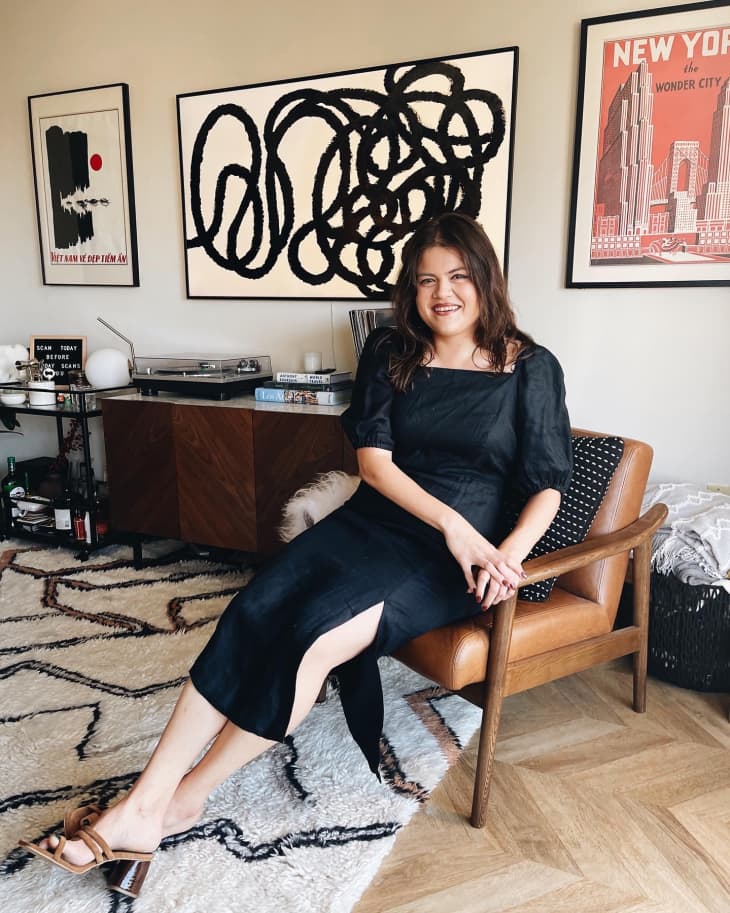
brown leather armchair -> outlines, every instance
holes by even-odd
[[[436,629],[405,644],[395,656],[414,670],[483,708],[471,818],[473,827],[484,826],[503,697],[632,653],[633,657],[633,707],[636,712],[645,712],[651,537],[668,513],[665,504],[656,504],[638,518],[654,451],[641,441],[624,439],[624,452],[585,542],[523,563],[527,577],[520,586],[556,576],[557,581],[548,600],[540,603],[520,601],[517,593],[480,617]],[[633,622],[627,627],[613,630],[631,549],[633,553]],[[595,433],[576,429],[578,435]]]

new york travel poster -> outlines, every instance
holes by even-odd
[[[709,0],[703,3],[582,20],[576,137],[567,280],[567,286],[730,285],[730,3]]]
[[[606,41],[603,50],[601,105],[591,247],[591,264],[649,258],[669,265],[699,261],[727,262],[730,252],[730,27],[647,35],[631,39]]]

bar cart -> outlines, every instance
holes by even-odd
[[[64,438],[64,419],[79,421],[83,462],[87,468],[92,466],[89,438],[89,419],[102,415],[101,399],[135,390],[133,385],[99,388],[89,386],[72,388],[65,386],[55,386],[52,381],[46,382],[15,381],[0,383],[0,409],[18,414],[35,415],[55,418],[59,453],[63,452]],[[89,522],[85,541],[80,541],[71,537],[67,531],[48,527],[29,529],[17,526],[10,529],[4,510],[0,530],[0,540],[9,536],[79,549],[76,556],[79,560],[86,560],[93,551],[110,543],[112,537],[106,537],[101,542],[97,530],[97,513],[93,473],[86,470],[84,500]]]

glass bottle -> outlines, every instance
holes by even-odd
[[[102,543],[106,538],[109,531],[108,506],[107,502],[100,497],[98,486],[95,492],[95,526],[97,542]]]
[[[86,533],[85,512],[81,503],[77,501],[73,503],[72,512],[72,531],[74,540],[78,542],[86,542]]]
[[[96,492],[96,486],[93,469],[83,461],[79,463],[79,479],[78,496],[82,507],[84,519],[85,540],[88,544],[92,544],[91,525],[91,510],[95,506]]]
[[[23,486],[16,477],[15,457],[9,456],[7,459],[8,473],[3,482],[2,488],[4,513],[5,517],[5,526],[7,530],[14,529],[19,512],[17,505],[17,501],[23,498],[25,494],[25,490]]]
[[[72,535],[71,498],[69,489],[67,484],[64,490],[54,501],[54,517],[55,527],[57,531]]]

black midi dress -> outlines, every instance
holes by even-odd
[[[190,672],[195,689],[237,726],[271,740],[283,740],[291,716],[297,671],[303,655],[319,636],[382,601],[384,606],[375,641],[367,650],[337,669],[342,703],[348,726],[373,771],[377,773],[384,707],[376,659],[430,629],[479,613],[475,596],[467,594],[463,573],[446,546],[443,535],[362,481],[352,498],[267,561],[252,580],[230,603]],[[570,430],[560,365],[548,350],[537,345],[520,357],[512,373],[426,368],[418,369],[412,390],[398,394],[388,380],[389,356],[400,344],[396,331],[384,327],[370,334],[360,358],[351,405],[341,419],[353,446],[391,450],[393,462],[430,493],[457,510],[495,545],[503,534],[501,508],[507,486],[517,490],[523,498],[547,488],[566,490],[572,466]]]

